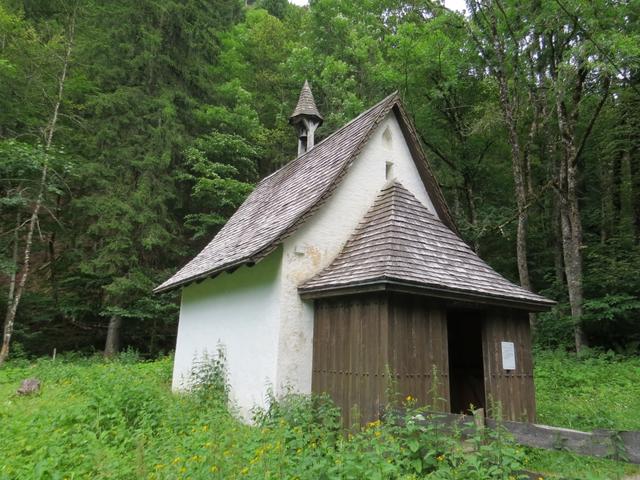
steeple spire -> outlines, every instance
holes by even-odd
[[[296,129],[298,134],[298,155],[301,155],[312,148],[314,145],[314,136],[315,130],[323,123],[323,118],[320,114],[316,106],[314,98],[308,82],[306,79],[301,91],[297,105],[289,119],[289,123],[293,125]]]

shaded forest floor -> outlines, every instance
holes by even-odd
[[[377,456],[366,446],[388,433],[375,427],[360,438],[344,443],[338,456],[321,451],[325,440],[319,432],[291,426],[290,422],[304,423],[305,418],[285,418],[266,428],[249,427],[238,422],[219,404],[209,399],[170,395],[171,358],[144,363],[126,353],[116,362],[105,362],[100,359],[13,361],[0,371],[0,479],[117,478],[289,478],[294,471],[313,473],[312,468],[351,468],[356,479],[360,475],[376,478],[375,472],[383,472]],[[580,359],[564,354],[541,352],[536,355],[536,380],[539,423],[589,430],[600,428],[640,431],[640,358],[625,358],[603,355]],[[612,479],[640,473],[638,466],[556,452],[513,449],[529,470],[545,472],[545,478]],[[22,379],[35,376],[44,382],[40,395],[26,398],[14,395]],[[437,465],[435,478],[466,478],[447,473]],[[453,452],[450,457],[439,459],[441,465],[454,460]],[[401,478],[423,478],[419,473]]]

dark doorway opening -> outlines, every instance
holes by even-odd
[[[463,310],[452,310],[447,313],[449,365],[451,413],[469,413],[472,404],[474,409],[485,408],[484,374],[482,348],[482,315],[479,311]]]

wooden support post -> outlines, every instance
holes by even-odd
[[[482,431],[484,429],[485,425],[485,412],[484,408],[480,408],[473,411],[474,421],[475,424],[478,431]]]

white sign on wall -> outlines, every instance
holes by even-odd
[[[502,358],[503,370],[515,370],[516,368],[515,351],[515,347],[513,342],[501,342]]]

